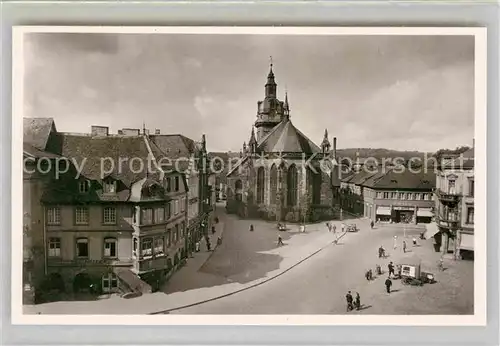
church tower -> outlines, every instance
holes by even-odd
[[[258,101],[257,119],[255,123],[255,127],[257,131],[256,137],[257,143],[264,137],[278,124],[285,118],[285,104],[277,98],[277,86],[273,69],[273,64],[271,59],[269,72],[267,78],[267,82],[265,86],[265,97],[263,101]]]

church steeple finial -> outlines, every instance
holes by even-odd
[[[257,142],[255,136],[254,128],[252,125],[251,135],[250,140],[248,144],[249,144],[249,148],[252,154],[256,152]]]
[[[283,113],[284,119],[289,119],[290,117],[290,110],[288,98],[288,93],[286,90],[285,95],[285,99],[283,108]]]
[[[270,68],[269,73],[267,77],[267,82],[265,86],[266,90],[266,97],[271,98],[276,98],[277,94],[277,86],[274,77],[272,56],[270,56]]]
[[[328,131],[325,127],[324,137],[322,142],[321,145],[322,150],[323,154],[329,153],[331,145],[328,138]]]

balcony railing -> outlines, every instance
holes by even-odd
[[[131,258],[127,259],[85,259],[81,258],[69,260],[64,259],[56,257],[48,257],[48,264],[51,266],[129,266],[133,264],[133,260]]]
[[[440,201],[447,202],[458,202],[460,199],[461,195],[459,190],[451,190],[447,192],[443,191],[439,189],[436,189],[435,193]]]

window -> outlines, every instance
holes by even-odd
[[[404,193],[400,192],[398,194],[398,199],[403,200],[404,198]]]
[[[175,191],[179,191],[180,186],[179,177],[180,176],[176,176],[175,179]]]
[[[153,222],[153,210],[150,208],[146,208],[142,209],[142,224],[147,225],[152,224]]]
[[[116,193],[116,181],[108,180],[103,183],[103,189],[104,193]]]
[[[47,209],[47,224],[52,225],[56,225],[60,224],[60,208],[58,207],[51,207]]]
[[[171,243],[171,229],[167,229],[165,240],[166,240],[166,246],[167,248],[170,247]]]
[[[389,197],[389,192],[384,192],[383,194],[383,198],[386,199],[390,198]]]
[[[49,247],[48,256],[51,257],[60,257],[61,255],[61,239],[59,238],[49,238]]]
[[[174,203],[174,215],[177,215],[179,212],[179,200],[175,200]]]
[[[133,238],[133,257],[137,257],[138,242],[137,238]]]
[[[412,193],[408,193],[408,200],[413,200],[414,198],[414,194]]]
[[[257,173],[257,203],[259,203],[259,204],[264,202],[265,180],[265,172],[263,167],[259,167]]]
[[[186,200],[185,198],[181,198],[180,211],[183,212],[185,211],[185,204]]]
[[[164,253],[164,239],[162,238],[157,238],[156,237],[154,246],[155,250],[155,255],[163,255]]]
[[[132,206],[131,211],[133,218],[133,223],[136,224],[137,222],[137,214],[136,210],[137,212],[136,208],[138,207],[133,207]]]
[[[117,257],[117,240],[114,238],[105,238],[104,241],[104,257]]]
[[[171,192],[171,179],[172,178],[168,177],[166,179],[166,190],[167,192]]]
[[[77,250],[76,256],[80,258],[87,258],[89,255],[88,239],[86,238],[80,238],[78,239],[77,240],[77,246],[76,250]]]
[[[79,192],[82,193],[87,193],[89,190],[89,181],[85,180],[81,180],[83,181],[79,181]]]
[[[116,224],[116,208],[112,207],[105,207],[103,210],[103,223],[106,224]]]
[[[153,243],[151,238],[146,238],[142,240],[142,244],[141,248],[142,252],[142,257],[148,257],[152,256],[152,250],[153,252],[152,246],[153,248]]]
[[[377,192],[376,194],[376,198],[380,199],[381,197],[382,199],[382,193],[381,192]]]
[[[102,278],[102,287],[104,292],[109,292],[114,289],[118,288],[118,281],[117,276],[113,273],[107,273],[109,274],[105,274]]]
[[[453,194],[455,194],[455,180],[450,179],[449,181],[448,179],[448,193]]]
[[[424,200],[429,200],[430,198],[430,194],[426,193],[424,193],[423,196],[424,196]]]
[[[474,224],[474,207],[468,207],[467,210],[467,224]]]
[[[167,202],[166,218],[167,220],[171,218],[172,211],[171,208],[172,210],[171,206],[171,202],[169,202],[168,204]]]
[[[297,186],[298,180],[297,169],[295,165],[291,165],[288,170],[287,175],[287,205],[290,206],[295,206],[297,203]]]
[[[163,223],[165,220],[165,208],[161,207],[155,209],[154,222],[157,223]]]
[[[185,237],[186,235],[186,228],[184,220],[181,224],[181,229],[182,237]]]
[[[468,194],[470,197],[474,197],[474,179],[469,179],[468,182],[469,187],[468,190]]]
[[[174,231],[172,237],[172,244],[176,244],[178,240],[179,234],[179,226],[177,225],[175,225]]]
[[[396,192],[392,192],[391,194],[391,198],[393,199],[397,199],[397,193]]]
[[[75,212],[75,224],[80,225],[87,225],[89,221],[89,212],[88,208],[84,207],[76,207]]]

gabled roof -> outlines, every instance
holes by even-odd
[[[453,169],[457,170],[466,169],[466,170],[474,168],[474,164],[475,156],[474,148],[472,148],[466,151],[457,158],[443,165],[442,169]]]
[[[59,155],[55,154],[45,151],[40,150],[28,143],[23,143],[23,155],[34,158],[46,158],[51,159],[59,157]]]
[[[52,130],[55,132],[55,126],[53,118],[23,118],[23,142],[27,143],[36,148],[40,150],[45,150]]]
[[[258,144],[257,152],[276,153],[282,152],[285,153],[307,153],[305,154],[321,153],[321,149],[295,127],[289,119],[285,119],[274,127]]]
[[[168,158],[167,163],[164,167],[169,168],[175,167],[185,172],[189,167],[189,163],[188,159],[194,154],[201,150],[201,145],[193,140],[180,134],[172,134],[170,135],[150,135],[149,137],[154,147],[158,149],[162,153],[164,157]],[[178,163],[176,166],[175,164],[178,159]]]
[[[369,187],[376,189],[399,189],[422,190],[432,190],[436,185],[436,176],[433,171],[425,172],[412,172],[406,168],[402,173],[400,170],[391,169],[387,173],[381,172],[375,175],[373,180],[367,179],[363,185]]]

